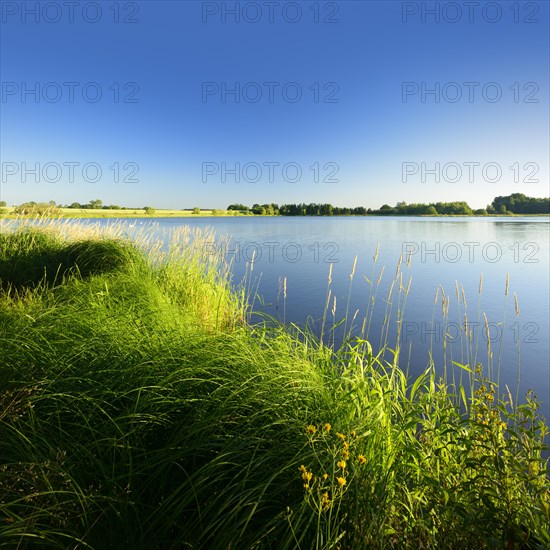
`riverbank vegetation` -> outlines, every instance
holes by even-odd
[[[272,322],[248,324],[253,265],[240,285],[231,287],[228,266],[218,257],[204,252],[214,236],[185,228],[175,231],[167,247],[144,233],[134,243],[123,239],[121,228],[102,229],[51,222],[47,225],[3,226],[0,240],[0,546],[8,548],[278,548],[546,548],[550,546],[550,484],[543,452],[547,428],[537,412],[537,402],[529,397],[520,404],[486,377],[480,364],[459,366],[471,383],[468,387],[446,385],[433,366],[413,380],[401,368],[398,346],[370,347],[367,333],[336,351],[306,331]],[[397,268],[394,300],[406,300],[401,260]]]
[[[399,202],[393,207],[385,204],[379,209],[374,209],[362,207],[336,207],[330,204],[305,203],[297,204],[254,204],[251,208],[241,204],[233,204],[228,206],[228,210],[259,215],[304,216],[347,216],[351,215],[416,216],[423,215],[427,216],[448,215],[496,215],[523,214],[550,214],[550,198],[531,198],[519,193],[508,196],[500,196],[495,198],[491,204],[484,209],[473,210],[465,201],[424,203],[407,204],[406,202]]]
[[[31,201],[15,207],[0,207],[0,217],[9,218],[33,218],[37,217],[60,218],[131,218],[186,217],[217,216],[241,216],[240,212],[215,209],[204,210],[197,207],[183,210],[165,209],[159,209],[149,206],[138,208],[111,206],[99,208],[71,208],[53,205],[49,203],[36,203]]]
[[[393,207],[385,203],[380,209],[374,209],[362,207],[340,207],[325,203],[275,204],[277,203],[255,204],[251,207],[238,203],[229,205],[226,210],[220,209],[201,209],[197,207],[179,210],[158,209],[151,206],[133,208],[114,205],[104,205],[100,199],[91,200],[87,203],[72,203],[68,205],[56,205],[55,201],[37,203],[32,201],[8,208],[3,200],[0,204],[0,216],[9,217],[24,216],[28,217],[43,216],[67,218],[68,217],[90,218],[115,217],[154,217],[217,216],[235,216],[246,215],[269,216],[365,216],[369,215],[384,216],[454,216],[521,215],[550,215],[550,198],[538,198],[528,197],[520,193],[510,195],[497,197],[484,209],[472,209],[465,201],[425,203],[411,203],[399,202]]]

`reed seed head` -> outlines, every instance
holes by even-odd
[[[358,256],[355,256],[352,268],[352,270],[350,274],[350,278],[352,281],[355,273]]]

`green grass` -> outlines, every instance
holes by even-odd
[[[143,209],[88,209],[66,208],[55,207],[53,210],[42,209],[38,208],[26,215],[17,214],[14,207],[5,207],[0,209],[0,218],[18,219],[44,217],[57,218],[141,218],[146,219],[168,217],[198,217],[225,216],[232,217],[245,215],[238,211],[218,209],[201,209],[199,214],[194,214],[192,210],[160,209],[156,209],[152,214],[148,213]]]
[[[82,227],[50,225],[42,229],[4,229],[0,238],[0,547],[102,548],[547,548],[550,544],[550,483],[541,454],[547,429],[531,399],[520,405],[499,394],[477,365],[463,365],[472,381],[472,394],[441,384],[432,368],[416,379],[409,379],[400,367],[398,349],[389,363],[364,340],[351,341],[339,352],[320,344],[310,333],[272,323],[247,325],[250,281],[244,281],[240,291],[230,290],[227,268],[203,251],[211,235],[185,229],[175,232],[168,250],[144,235],[136,244],[127,243],[116,229],[106,232]]]

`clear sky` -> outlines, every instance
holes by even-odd
[[[12,205],[27,201],[87,202],[98,197],[108,204],[165,208],[224,208],[231,203],[329,202],[341,206],[380,207],[383,203],[467,200],[472,207],[483,207],[496,196],[519,192],[538,197],[549,196],[549,1],[487,2],[318,1],[201,2],[188,0],[124,2],[2,2],[1,45],[1,199]]]

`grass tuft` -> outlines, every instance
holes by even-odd
[[[55,233],[30,227],[16,232],[0,232],[0,285],[5,290],[12,288],[17,291],[38,286],[42,284],[50,286],[62,283],[67,276],[74,275],[85,278],[95,275],[117,271],[139,264],[142,258],[136,247],[128,242],[112,239],[87,239],[74,242],[65,242]]]

